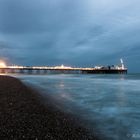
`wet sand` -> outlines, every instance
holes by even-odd
[[[19,80],[15,78],[7,76],[0,76],[0,139],[28,139],[30,138],[35,139],[62,140],[94,140],[98,139],[93,136],[88,130],[78,123],[78,120],[72,116],[61,111],[52,106],[50,100],[48,101],[48,105],[46,104],[44,105],[42,101],[41,103],[41,98],[42,98],[36,91],[30,88],[25,85]]]

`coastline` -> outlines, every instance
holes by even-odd
[[[97,140],[97,138],[85,128],[79,124],[77,118],[75,118],[57,109],[51,105],[51,101],[48,101],[48,104],[44,105],[41,101],[41,95],[37,93],[34,89],[30,88],[22,83],[21,81],[16,78],[8,76],[2,76],[1,74],[0,79],[0,138],[18,139],[22,138],[23,139],[27,139],[31,138],[35,139],[64,140],[62,139],[69,140]]]

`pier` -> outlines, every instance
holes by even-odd
[[[0,63],[0,73],[20,74],[126,74],[127,72],[127,68],[125,68],[124,64],[122,59],[120,59],[121,65],[119,65],[113,66],[115,65],[109,66],[103,66],[87,67],[72,67],[64,66],[63,64],[60,66],[52,66],[54,67],[46,66],[19,66],[15,65],[11,66],[7,66],[2,60]]]
[[[66,67],[62,65],[63,66],[49,67],[36,67],[20,66],[12,66],[0,67],[0,73],[7,74],[5,73],[16,74],[125,74],[127,73],[127,69],[126,68],[122,69],[121,68],[119,69],[113,69],[109,67],[105,68],[78,68]]]

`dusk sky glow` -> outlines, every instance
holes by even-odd
[[[0,0],[0,58],[9,63],[20,65],[51,65],[59,65],[63,64],[69,66],[84,66],[107,65],[118,64],[120,58],[123,58],[130,72],[140,72],[140,4],[140,0],[130,0],[126,1],[118,0],[117,1],[111,0],[78,0],[74,1],[70,0]]]

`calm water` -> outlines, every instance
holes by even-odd
[[[93,75],[64,75],[41,75],[40,76],[32,75],[17,76],[25,82],[30,83],[34,85],[43,91],[42,95],[49,94],[59,102],[63,105],[62,109],[66,111],[77,115],[85,120],[90,121],[90,127],[96,129],[99,136],[103,137],[107,137],[107,139],[116,140],[140,139],[140,75]]]

